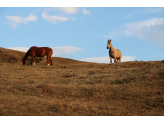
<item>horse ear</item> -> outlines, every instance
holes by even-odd
[[[111,43],[111,38],[110,41]]]

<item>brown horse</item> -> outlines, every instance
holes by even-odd
[[[53,50],[51,48],[47,47],[38,47],[34,46],[30,48],[25,55],[22,61],[23,63],[23,65],[25,65],[27,61],[27,57],[30,56],[31,56],[33,60],[33,64],[35,65],[36,61],[35,62],[35,57],[44,57],[46,54],[47,57],[48,67],[51,61],[51,65],[53,65],[51,58],[51,56],[53,52]]]
[[[113,61],[117,63],[119,59],[119,62],[121,62],[122,54],[120,50],[119,49],[115,49],[112,45],[111,38],[110,41],[108,39],[107,48],[108,50],[110,47],[109,53],[110,59],[110,63],[112,63],[112,58],[115,60]]]

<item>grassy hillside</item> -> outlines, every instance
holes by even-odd
[[[0,115],[12,115],[16,116],[25,115],[29,115],[33,116],[38,115],[44,116],[51,115],[57,116],[70,115],[68,116],[76,115],[80,116],[85,115],[111,116],[116,115],[123,116],[127,115],[131,116],[138,115],[164,115],[164,61],[156,61],[142,62],[144,61],[127,62],[115,64],[103,64],[82,62],[70,59],[55,57],[52,58],[54,66],[46,66],[46,58],[38,58],[36,66],[30,65],[31,63],[30,58],[27,66],[22,66],[21,59],[25,53],[1,48],[0,49]]]

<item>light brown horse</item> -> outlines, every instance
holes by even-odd
[[[122,54],[120,50],[119,49],[115,49],[112,45],[111,38],[110,41],[108,39],[107,48],[108,50],[110,47],[109,53],[110,59],[110,63],[112,63],[112,58],[115,60],[113,61],[117,63],[119,59],[119,62],[121,62]]]
[[[51,56],[53,52],[53,50],[51,48],[47,47],[38,47],[34,46],[30,48],[25,55],[22,61],[24,66],[25,65],[26,65],[28,55],[29,56],[31,56],[33,60],[33,64],[35,65],[36,61],[35,62],[35,57],[44,57],[46,54],[47,57],[48,67],[51,61],[51,65],[53,65],[51,58]]]

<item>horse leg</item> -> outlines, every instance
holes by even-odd
[[[51,57],[53,53],[53,50],[51,50],[50,57],[51,67],[53,65]]]
[[[47,61],[48,65],[46,66],[49,66],[50,60],[50,59],[47,55]]]
[[[117,63],[117,59],[114,59],[114,63]]]
[[[112,58],[110,56],[110,63],[112,63]]]
[[[117,59],[115,58],[114,57],[114,62],[117,63]]]
[[[117,60],[118,63],[118,59],[120,63],[119,57]]]
[[[35,58],[36,57],[32,56],[33,61],[33,65],[35,65],[36,61],[35,62]]]
[[[51,59],[50,57],[51,67],[53,64]]]

